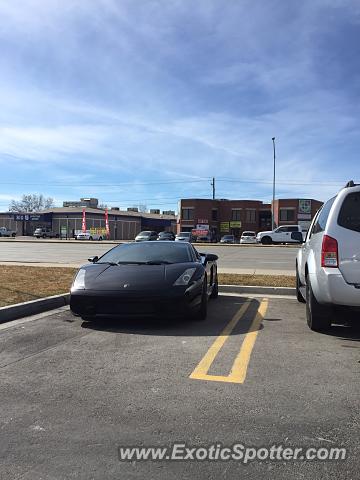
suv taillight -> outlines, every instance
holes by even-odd
[[[322,243],[321,258],[321,267],[329,267],[338,268],[338,244],[337,240],[327,235],[324,235]]]

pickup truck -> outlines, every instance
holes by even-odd
[[[17,232],[12,230],[9,230],[5,227],[0,227],[0,237],[15,237]]]
[[[256,237],[257,242],[265,245],[285,243],[303,243],[304,239],[305,232],[302,231],[302,227],[299,225],[288,225],[286,226],[281,226],[272,231],[267,231],[259,232]]]

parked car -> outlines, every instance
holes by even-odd
[[[73,313],[88,321],[100,316],[121,315],[128,317],[132,315],[149,316],[159,316],[180,315],[184,317],[188,315],[197,320],[205,320],[207,313],[208,299],[218,297],[217,256],[212,254],[199,254],[189,242],[178,243],[165,241],[129,243],[118,245],[100,257],[89,258],[91,265],[82,266],[75,277],[71,290],[70,307]]]
[[[272,231],[267,231],[259,232],[256,237],[257,242],[261,243],[265,245],[273,244],[288,243],[302,243],[304,238],[304,234],[300,225],[288,225],[286,226],[281,226]]]
[[[196,242],[201,243],[209,243],[211,242],[211,238],[210,235],[201,235],[196,237]]]
[[[257,243],[256,234],[254,231],[244,231],[241,236],[240,240],[240,244],[252,244]]]
[[[59,238],[59,234],[55,232],[49,227],[40,227],[35,229],[33,236],[39,239],[40,238]]]
[[[192,242],[194,239],[191,232],[181,232],[175,236],[175,241]]]
[[[220,239],[220,243],[230,244],[234,244],[235,243],[235,239],[234,235],[225,235]]]
[[[135,237],[135,241],[137,242],[148,241],[153,241],[157,240],[158,237],[158,233],[154,231],[142,231]]]
[[[83,240],[94,241],[92,240],[98,241],[102,241],[103,239],[103,235],[98,233],[87,231],[83,232],[79,232],[75,237],[76,240]]]
[[[312,330],[322,331],[327,329],[331,326],[333,305],[339,305],[350,307],[360,307],[360,185],[355,185],[352,180],[334,197],[327,201],[314,218],[310,228],[305,242],[299,250],[296,261],[296,281],[297,297],[300,302],[306,302],[306,311],[307,323]]]
[[[174,241],[175,239],[175,235],[173,232],[163,231],[158,234],[157,240],[162,241],[160,240]]]
[[[10,230],[5,227],[0,227],[0,237],[15,237],[17,233],[16,231]]]

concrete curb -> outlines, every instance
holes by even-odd
[[[0,308],[0,323],[3,323],[24,317],[37,314],[46,311],[58,308],[69,304],[70,298],[70,293],[47,297],[31,301],[3,307]]]
[[[269,295],[275,295],[296,296],[296,289],[291,287],[278,287],[256,286],[229,285],[219,285],[219,292],[222,293],[250,294]]]

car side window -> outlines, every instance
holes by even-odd
[[[275,233],[279,233],[286,232],[287,231],[287,227],[279,227],[275,232]]]
[[[336,198],[336,196],[326,202],[322,208],[317,218],[317,220],[314,224],[312,230],[311,235],[319,233],[325,230],[326,224],[333,204]]]

